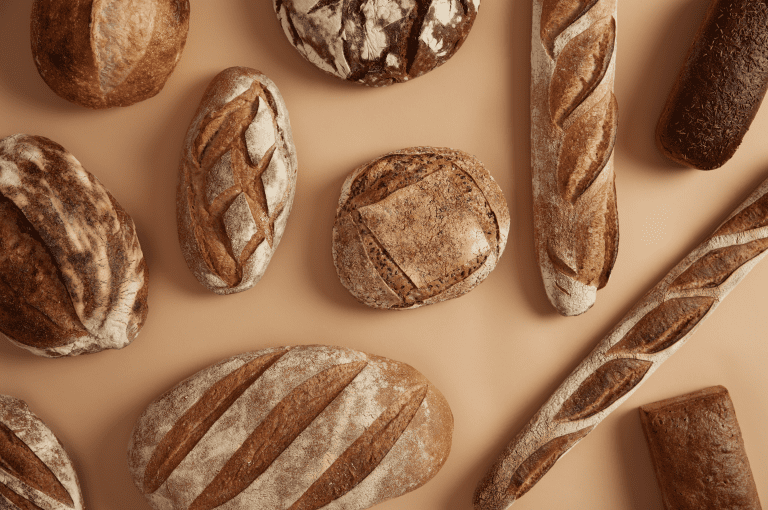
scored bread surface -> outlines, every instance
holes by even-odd
[[[154,508],[202,510],[212,508],[231,509],[363,509],[419,487],[435,475],[445,461],[450,450],[453,421],[449,407],[437,389],[408,365],[348,349],[320,346],[271,348],[230,358],[191,377],[153,402],[136,424],[129,448],[129,466],[135,482]],[[183,423],[203,423],[202,417],[217,407],[210,404],[215,393],[226,403],[213,413],[219,417],[203,426],[204,432],[197,443],[184,441],[174,432],[187,427]],[[172,450],[182,444],[175,468],[164,478],[154,476],[168,447]],[[252,374],[237,385],[238,370]],[[211,389],[229,376],[231,380]],[[164,439],[171,432],[173,444]]]
[[[553,306],[563,315],[571,316],[583,313],[594,304],[597,290],[606,284],[616,258],[619,238],[613,158],[618,119],[618,106],[613,92],[616,55],[616,0],[535,0],[533,11],[531,103],[532,129],[532,170],[534,205],[534,233],[537,256],[546,292]]]

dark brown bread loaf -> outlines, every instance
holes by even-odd
[[[704,170],[716,169],[726,163],[735,153],[754,118],[768,88],[768,5],[765,1],[741,0],[712,0],[661,115],[656,132],[657,146],[667,157],[683,165]]]
[[[551,303],[563,315],[570,316],[582,314],[595,303],[597,290],[606,285],[617,257],[619,234],[613,155],[618,123],[618,105],[613,92],[616,60],[617,0],[535,0],[533,12],[531,102],[531,133],[535,247],[545,289]]]
[[[32,7],[31,30],[32,53],[40,75],[53,91],[65,99],[90,108],[106,108],[116,106],[127,106],[154,96],[159,93],[179,60],[185,43],[189,24],[189,0],[35,0]]]
[[[182,153],[177,194],[177,225],[180,244],[187,265],[202,285],[219,294],[228,294],[250,289],[262,277],[282,237],[294,198],[297,173],[297,159],[286,106],[275,84],[258,71],[242,67],[232,67],[221,72],[210,83],[188,130]]]
[[[10,396],[0,395],[0,508],[10,510],[83,510],[84,504],[77,476],[71,461],[58,440],[45,424],[30,411],[26,403]]]
[[[474,496],[475,510],[501,510],[510,506],[536,484],[557,461],[625,400],[667,359],[681,347],[727,295],[768,252],[768,181],[764,181],[717,230],[668,273],[666,277],[643,297],[566,379],[506,448],[479,483]]]
[[[285,0],[273,0],[274,9],[288,39],[304,58],[327,73],[346,80],[370,86],[383,86],[406,81],[422,75],[443,64],[457,52],[467,37],[477,15],[481,0],[313,0],[307,1]]]
[[[746,453],[734,407],[726,388],[718,386],[660,401],[640,407],[641,423],[648,443],[655,472],[661,489],[663,502],[667,510],[761,510],[758,493]]]
[[[166,510],[210,510],[224,506],[230,510],[318,510],[361,510],[418,488],[432,478],[444,464],[450,451],[453,426],[452,413],[443,396],[423,375],[404,363],[343,348],[320,346],[274,348],[236,356],[199,372],[152,402],[136,424],[129,447],[128,462],[135,483],[154,508]]]
[[[413,308],[461,296],[479,284],[495,266],[506,245],[510,219],[506,203],[501,190],[479,160],[464,152],[444,148],[416,147],[393,152],[375,159],[352,172],[343,185],[333,232],[333,258],[341,283],[361,302],[371,307],[396,309]]]
[[[36,354],[50,357],[69,356],[125,346],[137,336],[147,317],[148,273],[133,222],[107,190],[63,147],[43,137],[17,134],[0,140],[0,332],[18,345]]]

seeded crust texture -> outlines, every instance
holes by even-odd
[[[475,510],[504,510],[531,489],[548,471],[562,457],[633,393],[665,361],[684,345],[699,326],[746,275],[768,252],[768,181],[764,181],[731,215],[720,227],[676,266],[632,308],[565,380],[503,451],[477,486],[473,501]],[[718,508],[732,508],[729,504]]]
[[[759,498],[733,404],[726,388],[715,386],[684,395],[660,401],[639,407],[641,422],[650,452],[665,508],[669,510],[761,510]]]
[[[287,38],[303,57],[325,72],[342,79],[370,86],[384,86],[418,77],[443,64],[456,53],[467,37],[478,12],[480,0],[273,0],[273,5]]]
[[[177,193],[177,223],[179,240],[186,263],[201,284],[217,294],[230,294],[249,289],[261,279],[282,237],[294,198],[297,174],[297,159],[286,105],[275,84],[257,70],[241,67],[232,67],[221,72],[210,83],[188,130],[182,152]]]
[[[134,427],[128,451],[128,464],[135,483],[154,508],[166,510],[248,510],[256,508],[267,510],[361,510],[418,488],[432,478],[444,464],[450,451],[453,426],[453,416],[443,396],[423,375],[404,363],[344,348],[315,345],[266,349],[229,358],[192,376],[152,402]]]
[[[352,172],[343,185],[333,232],[333,258],[337,273],[343,285],[362,303],[372,307],[398,309],[413,308],[461,296],[484,280],[497,263],[506,245],[510,219],[506,202],[499,187],[480,161],[465,152],[444,148],[416,147],[393,152],[375,159]]]
[[[188,0],[35,0],[32,7],[31,26],[31,41],[34,60],[41,77],[56,94],[70,101],[86,107],[98,109],[120,106],[127,106],[152,97],[159,93],[181,57],[188,30],[190,9]]]
[[[148,272],[132,219],[93,175],[86,171],[75,157],[58,144],[43,137],[18,134],[0,140],[0,285],[0,332],[15,344],[39,355],[51,357],[70,356],[126,346],[137,336],[147,317]]]
[[[37,416],[30,411],[26,403],[10,396],[0,395],[0,508],[12,510],[83,510],[84,504],[77,476],[71,461],[57,438]]]

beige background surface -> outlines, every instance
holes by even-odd
[[[219,360],[238,353],[283,344],[318,343],[342,345],[404,361],[419,369],[444,392],[456,417],[453,451],[441,473],[424,487],[377,509],[468,510],[475,484],[502,448],[584,356],[633,304],[768,176],[768,107],[759,113],[739,152],[725,167],[708,173],[677,167],[659,155],[652,140],[655,123],[707,0],[652,0],[619,3],[616,95],[620,105],[620,129],[615,154],[621,234],[619,255],[610,281],[588,313],[576,318],[560,318],[547,302],[533,254],[529,142],[530,0],[483,0],[477,21],[465,45],[448,64],[410,83],[371,90],[327,76],[299,56],[281,32],[269,0],[193,0],[189,38],[179,65],[159,96],[125,109],[90,111],[64,101],[48,89],[33,66],[29,41],[30,0],[0,1],[0,137],[19,132],[43,135],[63,145],[102,181],[134,219],[150,271],[150,316],[138,339],[124,350],[59,360],[40,359],[7,343],[0,344],[0,392],[22,398],[55,431],[75,461],[89,509],[140,510],[149,508],[129,478],[124,454],[133,423],[149,402],[182,379]],[[341,182],[355,167],[385,152],[414,145],[448,146],[472,153],[483,161],[504,191],[512,216],[510,240],[497,268],[481,286],[462,298],[412,311],[394,312],[372,310],[358,304],[338,282],[331,259],[331,230]],[[255,67],[274,79],[288,104],[299,160],[298,190],[285,235],[264,278],[254,289],[234,296],[218,296],[204,290],[186,268],[177,243],[174,196],[182,139],[206,85],[217,72],[234,64]],[[522,509],[662,509],[661,501],[638,418],[638,405],[720,383],[728,388],[734,401],[760,495],[768,505],[768,341],[768,263],[763,262],[742,282],[680,352],[671,358],[620,408],[563,459],[513,508]]]

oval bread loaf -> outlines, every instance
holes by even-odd
[[[375,159],[352,172],[343,185],[333,232],[333,259],[341,282],[359,301],[371,307],[396,309],[413,308],[461,296],[479,284],[495,266],[506,245],[510,221],[506,200],[497,184],[479,160],[464,152],[444,148],[416,147],[393,152]]]
[[[209,510],[222,507],[231,510],[315,510],[360,510],[418,488],[432,478],[446,461],[451,445],[453,419],[449,406],[438,390],[421,374],[406,364],[344,348],[322,346],[278,347],[232,357],[194,375],[157,399],[146,409],[134,427],[127,460],[135,483],[156,510]]]
[[[418,77],[443,64],[457,52],[467,37],[477,15],[481,0],[369,0],[358,2],[335,0],[273,0],[274,9],[288,39],[304,58],[325,72],[345,80],[371,86],[384,86]]]
[[[18,134],[0,140],[0,331],[14,343],[39,355],[53,357],[95,352],[108,348],[123,348],[137,336],[147,317],[148,272],[132,219],[95,177],[84,169],[77,159],[58,144],[43,137]]]
[[[177,194],[177,221],[179,240],[186,263],[201,284],[218,294],[228,294],[250,289],[261,278],[283,234],[294,197],[297,172],[297,159],[286,106],[275,84],[258,71],[242,67],[232,67],[221,72],[210,83],[188,130],[183,149]]]
[[[81,510],[85,507],[76,473],[70,459],[57,438],[38,417],[31,412],[24,401],[5,395],[0,395],[0,508],[12,510]]]
[[[43,79],[56,94],[74,103],[96,109],[130,105],[154,96],[160,92],[181,56],[189,26],[189,0],[35,0],[32,7],[31,26],[32,51],[38,71]]]

